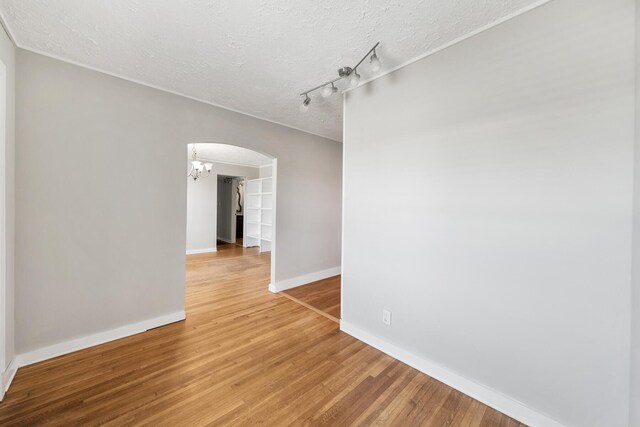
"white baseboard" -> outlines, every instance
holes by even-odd
[[[539,427],[564,427],[564,425],[516,400],[488,387],[466,378],[430,360],[423,358],[373,335],[341,319],[339,327],[342,331],[400,361],[461,392],[527,425]]]
[[[341,266],[332,268],[303,275],[277,282],[269,284],[269,291],[275,293],[300,286],[320,280],[341,274]]]
[[[233,244],[236,242],[229,239],[219,237],[217,237],[217,240],[221,241],[226,243]]]
[[[17,358],[17,367],[22,367],[90,347],[136,334],[185,319],[185,313],[183,310],[166,315],[103,332],[60,343],[18,355]]]
[[[199,249],[188,250],[186,251],[186,255],[199,254],[204,253],[208,253],[217,252],[217,248],[215,247],[211,248],[207,248]]]
[[[3,400],[4,396],[10,385],[17,371],[18,367],[18,362],[17,358],[13,358],[5,371],[1,374],[0,393],[0,402]]]

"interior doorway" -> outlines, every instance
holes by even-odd
[[[245,197],[244,195],[245,177],[224,175],[217,175],[217,245],[221,243],[235,244],[239,246],[243,246],[244,236]]]
[[[218,143],[189,144],[187,152],[187,240],[186,244],[187,268],[189,264],[189,257],[214,261],[216,257],[253,255],[258,254],[269,259],[271,283],[274,282],[275,239],[277,161],[269,156],[245,148]]]

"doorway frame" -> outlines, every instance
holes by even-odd
[[[227,241],[218,237],[218,227],[217,223],[219,215],[218,202],[220,194],[217,190],[216,195],[216,248],[218,240],[231,244],[236,244],[237,242],[235,221],[231,220],[231,241]],[[247,178],[244,176],[239,176],[223,174],[216,174],[216,181],[221,177],[228,178],[240,180],[246,182]],[[243,227],[246,226],[244,216],[244,206],[243,209]],[[232,206],[232,214],[235,214],[234,208]],[[207,159],[213,162],[216,160]],[[233,193],[233,186],[232,191]]]
[[[0,241],[0,346],[0,402],[4,396],[5,388],[6,385],[4,375],[7,368],[6,358],[7,348],[7,277],[7,232],[6,223],[7,219],[6,198],[6,172],[7,168],[6,155],[7,101],[7,71],[5,63],[0,60],[0,127],[3,131],[0,134]]]
[[[272,181],[272,196],[274,208],[272,214],[272,232],[270,258],[270,280],[267,289],[271,292],[275,292],[271,290],[271,286],[276,283],[276,266],[277,244],[278,229],[277,224],[278,200],[277,194],[278,192],[277,163],[278,159],[272,155],[268,153],[250,148],[234,143],[207,141],[184,141],[187,148],[192,144],[215,144],[228,145],[256,152],[271,159],[271,163],[272,171],[271,175]],[[185,213],[187,213],[187,201],[188,193],[187,182],[185,182],[185,188],[187,188],[183,204],[185,208]],[[184,232],[185,252],[186,254],[187,227],[184,227]],[[246,230],[246,215],[243,219],[243,226]],[[216,211],[217,209],[217,195],[216,197]],[[185,277],[185,289],[186,287],[186,275]],[[245,242],[243,238],[243,248]],[[217,230],[216,232],[216,241],[217,239]],[[218,175],[216,172],[216,180]],[[246,183],[247,178],[244,177]]]

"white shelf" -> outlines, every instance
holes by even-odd
[[[256,179],[247,181],[247,200],[252,206],[246,206],[249,216],[245,218],[245,238],[251,239],[251,244],[255,244],[255,239],[261,251],[270,251],[274,226],[273,222],[274,191],[273,182],[272,177]]]

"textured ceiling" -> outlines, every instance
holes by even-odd
[[[337,69],[345,65],[352,65],[377,41],[381,41],[379,52],[383,65],[382,72],[532,4],[534,0],[273,0],[224,1],[199,0],[0,0],[0,14],[19,47],[55,56],[124,77],[338,140],[342,139],[341,96],[322,99],[318,93],[306,114],[299,112],[300,92],[335,77]],[[372,76],[365,66],[360,73],[364,79]]]
[[[272,164],[272,159],[255,151],[240,147],[231,145],[216,143],[201,143],[196,145],[196,150],[198,159],[215,161],[256,167],[268,165]],[[193,144],[189,144],[187,151],[188,159],[191,159]]]

